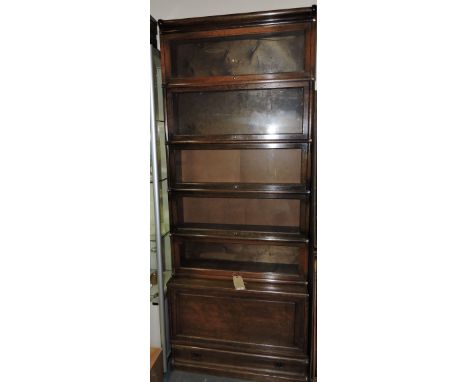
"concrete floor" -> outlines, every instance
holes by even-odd
[[[164,382],[248,382],[244,380],[228,378],[203,374],[184,372],[186,371],[172,370],[165,374],[164,378]]]

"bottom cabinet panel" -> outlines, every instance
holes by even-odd
[[[307,381],[308,359],[300,359],[269,356],[248,354],[237,352],[215,350],[191,346],[183,346],[175,345],[172,350],[173,360],[173,364],[175,368],[197,371],[258,381]]]
[[[232,284],[232,280],[216,280],[211,283],[203,279],[203,285],[197,285],[197,281],[190,280],[191,286],[180,284],[169,284],[173,343],[180,344],[196,344],[220,349],[276,355],[295,356],[305,356],[307,352],[307,294],[293,293],[289,290],[282,294],[281,289],[273,291],[268,290],[270,286],[266,283],[246,283],[247,290],[236,291]]]

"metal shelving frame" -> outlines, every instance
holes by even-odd
[[[162,240],[160,210],[160,189],[159,191],[160,178],[158,162],[157,128],[156,109],[155,102],[156,98],[154,85],[155,81],[156,73],[154,73],[154,54],[153,39],[151,39],[150,50],[150,77],[151,81],[150,92],[150,124],[151,146],[151,160],[153,171],[153,177],[152,186],[154,199],[153,210],[156,235],[155,233],[158,285],[158,296],[161,340],[161,345],[163,353],[163,366],[164,372],[167,372],[167,353],[168,355],[166,332],[166,313],[165,290],[164,267],[162,244]]]

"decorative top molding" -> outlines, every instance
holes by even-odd
[[[234,14],[181,19],[167,20],[158,20],[160,30],[160,34],[176,33],[225,28],[245,26],[250,26],[282,23],[301,22],[312,21],[316,16],[316,4],[311,7],[299,8],[277,10]]]

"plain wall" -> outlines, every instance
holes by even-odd
[[[233,1],[211,0],[193,1],[195,0],[150,0],[150,11],[152,16],[156,19],[173,19],[206,16],[248,12],[261,11],[292,8],[307,7],[317,4],[317,0],[239,0]]]
[[[150,0],[150,13],[156,20],[161,19],[176,19],[238,13],[294,8],[307,7],[317,4],[317,0],[290,0],[286,1],[282,0],[240,0],[234,1],[210,0],[203,0],[199,1],[191,0]],[[157,44],[159,49],[159,34],[157,37]]]

